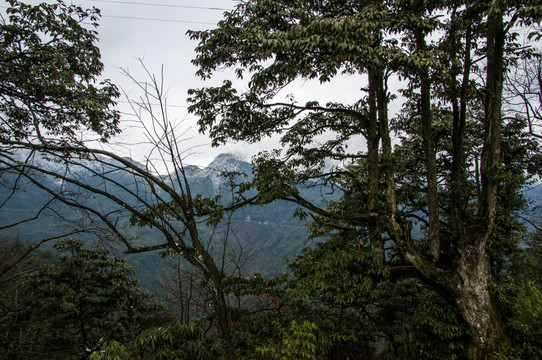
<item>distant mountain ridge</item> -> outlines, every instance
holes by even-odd
[[[246,262],[247,271],[271,274],[284,270],[286,258],[290,258],[312,243],[307,240],[309,232],[300,220],[294,217],[296,205],[283,201],[278,201],[267,205],[244,208],[233,214],[230,227],[235,234],[239,246],[250,249],[251,259]],[[247,175],[238,179],[247,182],[253,177],[251,164],[229,154],[220,154],[207,166],[202,168],[191,165],[184,167],[193,195],[216,196],[225,189],[225,181],[221,175],[224,172],[235,172]],[[21,190],[11,193],[9,182],[15,180],[4,174],[3,179],[4,186],[0,187],[0,224],[0,228],[5,224],[23,219],[39,212],[39,208],[48,201],[51,196],[32,184],[26,184]],[[22,223],[18,226],[0,230],[0,237],[7,238],[18,237],[25,241],[34,242],[60,231],[70,226],[77,227],[78,224],[58,220],[53,211],[45,211],[40,218],[34,221]],[[118,183],[131,189],[137,188],[143,198],[147,195],[143,193],[148,190],[145,184],[137,184],[131,176],[113,167],[107,168],[102,164],[88,160],[83,161],[85,168],[72,168],[70,174],[94,185],[99,184],[101,178],[93,175],[92,171],[99,173],[103,171]],[[114,211],[116,204],[108,199],[99,201],[87,195],[83,200],[95,207],[100,207],[106,212]],[[62,171],[63,164],[35,158],[39,167],[53,171]],[[105,183],[104,188],[120,198],[124,198],[120,187]],[[133,227],[130,231],[141,236],[153,236],[152,230]],[[51,186],[59,186],[55,179],[44,176],[42,182]],[[71,214],[74,210],[62,206],[55,212]],[[20,154],[20,161],[25,161],[25,154]],[[315,196],[321,196],[320,191],[315,191]]]
[[[219,154],[207,167],[201,168],[194,166],[188,166],[184,169],[192,180],[209,178],[212,184],[213,190],[217,191],[224,182],[221,176],[222,172],[238,172],[250,175],[252,170],[250,163],[241,160],[230,154]]]
[[[292,258],[304,248],[315,243],[308,240],[309,231],[299,219],[293,216],[297,205],[284,201],[277,201],[270,204],[244,208],[235,212],[231,218],[230,228],[237,243],[249,257],[245,265],[245,272],[259,272],[269,276],[285,270],[285,258]],[[62,231],[71,226],[75,228],[78,224],[58,220],[54,211],[44,211],[39,219],[22,223],[15,227],[3,228],[6,224],[16,222],[37,214],[40,208],[51,196],[30,183],[12,193],[10,185],[14,180],[13,176],[0,173],[1,182],[0,195],[0,239],[19,237],[22,241],[35,242],[43,238]],[[237,180],[250,181],[252,177],[252,165],[231,154],[220,154],[206,167],[187,165],[185,170],[193,195],[198,194],[210,197],[218,195],[226,188],[224,178],[220,175],[224,172],[235,172],[247,175]],[[86,168],[72,169],[71,174],[91,183],[98,184],[101,178],[92,175],[92,170],[97,172],[106,171],[116,181],[131,189],[137,188],[143,198],[149,189],[143,184],[136,183],[132,177],[113,167],[107,168],[102,164],[88,160],[83,162]],[[155,254],[128,255],[128,261],[134,263],[141,279],[148,279],[142,283],[151,284],[155,281],[154,277],[163,262]],[[322,206],[331,198],[322,188],[316,187],[303,190],[303,195]],[[532,200],[535,205],[542,206],[542,186],[533,186],[525,192],[526,197]],[[129,229],[135,236],[144,239],[156,236],[151,229],[134,227]],[[115,204],[111,201],[99,203],[91,196],[83,199],[93,206],[100,206],[106,211],[113,211]],[[37,159],[40,167],[54,171],[62,171],[63,164]],[[107,190],[122,198],[119,186],[106,185]],[[42,182],[57,186],[54,179],[43,177]],[[155,269],[150,274],[148,270],[141,272],[137,267],[145,269]],[[25,161],[25,154],[20,154],[20,161]],[[525,215],[535,217],[537,212]],[[142,167],[143,165],[131,160],[126,159]],[[332,197],[337,198],[341,194],[335,193]],[[203,235],[212,236],[202,230]],[[84,235],[76,234],[73,237],[79,237]]]

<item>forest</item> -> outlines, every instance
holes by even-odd
[[[280,138],[280,147],[254,156],[250,167],[225,170],[214,179],[215,193],[202,193],[191,179],[197,169],[186,164],[178,126],[168,116],[163,79],[147,71],[148,79],[131,79],[145,95],[130,103],[153,150],[141,163],[120,155],[113,149],[123,120],[116,106],[122,93],[116,85],[100,76],[104,68],[97,43],[100,11],[67,4],[63,0],[37,5],[11,0],[0,21],[0,162],[0,208],[14,210],[0,227],[1,231],[37,221],[44,229],[31,239],[2,239],[0,246],[0,359],[471,359],[542,359],[542,226],[538,199],[528,196],[541,184],[542,57],[541,0],[363,0],[240,0],[212,30],[186,32],[197,44],[193,61],[203,87],[188,90],[189,112],[198,118],[199,131],[209,136],[214,146],[235,142],[254,144],[271,137]],[[246,273],[244,269],[246,251],[235,231],[236,216],[252,209],[269,209],[278,202],[295,206],[291,213],[272,213],[279,237],[289,232],[289,217],[305,222],[311,244],[289,259],[287,269],[277,274]],[[163,263],[174,263],[173,279],[165,289],[177,300],[164,302],[141,288],[126,260],[143,254],[159,254]],[[298,81],[346,85],[345,79],[355,80],[356,102],[298,101],[288,88]],[[38,210],[21,216],[8,201],[31,188],[43,194],[28,201],[39,203]],[[226,69],[233,75],[218,86],[208,85]],[[52,216],[75,226],[67,228],[53,226]]]

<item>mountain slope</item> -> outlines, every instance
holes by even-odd
[[[309,244],[307,240],[308,230],[298,219],[293,216],[296,206],[290,203],[279,201],[268,205],[244,208],[232,215],[228,240],[232,252],[241,251],[246,255],[245,272],[261,272],[268,275],[284,270],[285,258],[293,256]],[[22,179],[4,172],[0,189],[0,227],[13,223],[22,222],[16,226],[0,229],[0,237],[7,238],[18,237],[27,242],[35,242],[45,238],[89,227],[94,236],[101,237],[99,224],[79,210],[67,206],[58,201],[51,201],[52,196],[27,180]],[[221,174],[225,172],[238,173],[236,181],[249,181],[251,177],[251,165],[228,154],[220,154],[208,167],[202,168],[187,166],[185,170],[193,195],[198,194],[209,197],[221,194],[227,199],[227,181]],[[107,167],[97,162],[84,162],[84,168],[75,168],[70,170],[70,176],[104,190],[129,203],[135,200],[127,195],[125,189],[135,192],[142,199],[149,197],[150,188],[146,184],[136,181],[128,174],[113,167]],[[81,203],[106,213],[120,212],[121,208],[113,201],[88,194],[69,184],[63,184],[50,177],[42,176],[39,183],[54,189],[72,193]],[[160,234],[152,229],[134,227],[125,229],[136,240],[147,244],[158,242]],[[202,228],[202,233],[211,239],[218,249],[225,238],[225,230],[219,228],[213,233]],[[62,164],[37,159],[40,167],[62,172]],[[153,255],[136,257],[147,269],[153,267],[157,257]],[[107,182],[93,173],[107,173],[111,181]],[[74,233],[72,237],[89,238],[88,234]],[[119,221],[127,223],[127,217],[119,213]],[[164,177],[165,182],[174,177]],[[31,221],[21,221],[36,217]]]

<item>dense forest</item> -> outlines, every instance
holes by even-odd
[[[199,192],[190,177],[197,169],[185,165],[183,143],[168,115],[162,80],[149,73],[149,79],[133,79],[145,95],[132,104],[153,150],[142,164],[112,152],[122,119],[115,106],[121,91],[108,80],[99,80],[103,69],[97,44],[100,12],[59,2],[34,6],[11,0],[0,25],[0,179],[3,206],[28,187],[38,190],[45,201],[29,214],[5,219],[2,230],[54,216],[76,225],[30,239],[3,240],[0,249],[0,359],[542,359],[542,230],[537,209],[525,193],[540,184],[541,166],[542,4],[539,0],[430,1],[414,0],[357,1],[343,0],[241,0],[213,30],[187,32],[198,44],[193,62],[204,87],[188,90],[189,111],[198,117],[199,131],[208,135],[216,147],[234,140],[253,144],[271,136],[280,137],[280,148],[256,155],[250,168],[222,171],[219,190],[211,194]],[[280,217],[295,217],[308,224],[307,238],[318,240],[291,258],[282,274],[245,273],[243,254],[233,227],[237,215],[278,202],[296,205],[294,212],[276,215],[276,225],[289,223]],[[166,305],[141,289],[125,259],[138,254],[158,252],[174,270],[165,290],[171,295]],[[356,80],[356,102],[299,102],[287,87],[297,81],[343,84],[345,78]],[[213,88],[204,82],[225,69],[231,70],[232,78]]]

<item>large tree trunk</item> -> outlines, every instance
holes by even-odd
[[[482,181],[482,193],[479,202],[479,225],[465,229],[465,237],[458,243],[459,260],[457,268],[459,280],[457,284],[457,305],[465,322],[472,334],[467,351],[468,359],[478,359],[489,353],[503,350],[508,345],[508,341],[503,331],[499,313],[496,308],[489,288],[491,276],[491,270],[489,250],[489,242],[493,235],[496,224],[499,180],[499,174],[501,166],[502,114],[501,114],[504,67],[504,56],[505,34],[502,9],[488,9],[487,41],[487,67],[485,117],[484,121],[485,135],[482,157],[481,173]],[[500,6],[497,1],[493,6]]]
[[[412,249],[405,246],[408,253],[407,259],[423,274],[432,281],[440,284],[451,294],[460,315],[470,334],[465,353],[466,358],[472,360],[482,359],[489,354],[502,351],[509,347],[509,342],[504,333],[501,319],[490,289],[491,273],[491,263],[489,251],[489,243],[493,235],[496,224],[497,212],[499,177],[501,162],[502,117],[501,112],[504,69],[504,56],[505,34],[502,11],[491,8],[488,12],[487,37],[487,69],[484,128],[485,132],[481,168],[482,192],[478,202],[479,206],[477,225],[471,226],[462,222],[456,229],[457,252],[458,256],[454,264],[445,263],[446,268],[442,269],[431,265]],[[463,166],[464,159],[462,155],[462,133],[464,129],[461,118],[464,114],[464,87],[461,93],[462,106],[454,130],[454,166]],[[458,199],[462,192],[462,169],[455,169],[452,191],[457,198],[454,206],[460,206]],[[468,77],[469,73],[470,60],[467,56],[464,75]],[[452,214],[455,221],[461,221],[462,217],[460,211]],[[503,5],[498,2],[491,6]],[[406,246],[409,239],[404,239]]]
[[[499,313],[494,302],[490,288],[491,270],[489,253],[486,246],[487,240],[487,234],[480,237],[476,236],[472,241],[468,241],[459,250],[460,257],[457,266],[457,274],[454,292],[456,304],[464,323],[471,335],[465,352],[468,360],[482,359],[488,354],[506,349],[510,345],[504,333]]]

